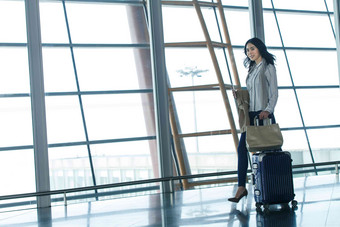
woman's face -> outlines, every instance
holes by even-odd
[[[262,61],[262,57],[258,49],[254,44],[250,43],[249,43],[246,45],[246,49],[247,55],[250,59],[251,61],[255,61],[256,63],[257,64],[261,62]]]

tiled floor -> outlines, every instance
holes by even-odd
[[[299,207],[295,210],[289,209],[281,209],[277,206],[270,207],[270,211],[266,213],[256,211],[251,186],[247,187],[250,193],[247,198],[242,200],[237,204],[228,202],[226,198],[233,195],[236,186],[228,186],[191,190],[163,195],[156,194],[152,195],[77,204],[65,206],[57,206],[47,209],[42,209],[38,211],[34,209],[6,212],[0,211],[0,226],[18,226],[23,227],[28,226],[75,227],[80,226],[103,227],[146,226],[216,226],[237,227],[242,226],[259,227],[280,226],[284,227],[297,226],[309,227],[340,226],[340,184],[338,175],[325,175],[321,176],[313,176],[302,178],[294,178],[296,198]]]

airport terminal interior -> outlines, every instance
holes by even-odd
[[[291,227],[340,227],[340,191],[339,176],[340,154],[340,5],[339,0],[80,0],[0,0],[0,226],[38,227],[157,226],[186,226],[269,227],[274,226]],[[238,185],[238,146],[243,129],[240,106],[233,94],[233,90],[247,90],[246,41],[253,37],[260,38],[274,57],[278,96],[274,114],[283,139],[280,152],[290,152],[294,198],[283,203],[263,204],[256,202],[260,192],[255,186],[257,166],[252,164],[254,155],[248,151],[247,188],[249,194],[236,203],[228,201],[236,192]],[[272,172],[278,173],[282,168],[278,164]],[[275,174],[277,182],[283,181],[284,177]]]

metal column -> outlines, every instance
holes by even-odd
[[[249,0],[249,11],[250,19],[251,31],[251,35],[252,37],[256,37],[260,39],[264,42],[265,42],[264,26],[263,19],[263,13],[262,0]]]
[[[340,84],[340,5],[339,0],[334,0],[334,19],[335,23],[336,37],[336,44],[337,50],[338,62],[339,86]]]
[[[161,0],[149,0],[148,3],[149,28],[150,38],[150,45],[153,81],[153,86],[155,107],[157,142],[157,146],[159,154],[160,176],[163,177],[167,177],[172,176],[173,171],[172,170],[173,162],[172,164],[171,145],[171,139],[169,117],[169,109],[168,92],[167,77],[165,63],[164,42],[162,20]],[[170,192],[171,190],[170,182],[162,182],[161,188],[162,192]]]
[[[30,83],[31,101],[33,132],[34,155],[35,165],[36,187],[36,192],[50,191],[49,167],[48,156],[47,131],[46,126],[46,119],[44,91],[42,56],[41,33],[40,27],[39,0],[26,0],[25,3],[27,32],[27,42],[29,66]],[[49,207],[51,204],[50,196],[41,196],[37,198],[37,207]]]

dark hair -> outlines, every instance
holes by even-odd
[[[250,39],[245,43],[244,50],[246,57],[244,61],[244,65],[245,67],[249,67],[249,69],[256,63],[250,59],[247,55],[247,44],[250,43],[256,46],[259,51],[261,56],[266,60],[267,64],[273,64],[274,66],[275,56],[267,51],[267,47],[266,46],[260,39],[255,37]]]

